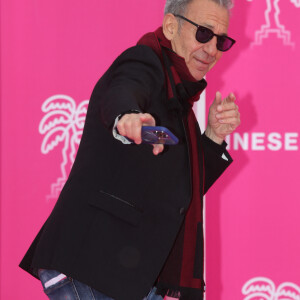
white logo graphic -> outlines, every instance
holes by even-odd
[[[265,12],[265,24],[262,25],[260,29],[255,32],[255,41],[250,45],[252,46],[257,45],[261,45],[263,40],[264,39],[268,38],[270,34],[276,34],[278,39],[282,39],[284,45],[294,47],[295,43],[291,41],[291,32],[285,29],[285,26],[281,24],[279,17],[280,17],[280,9],[279,4],[280,0],[266,0],[267,4],[267,8]],[[292,4],[294,4],[296,8],[300,8],[300,0],[290,0]],[[248,2],[252,2],[254,0],[247,0]]]
[[[287,282],[280,284],[276,290],[275,285],[272,280],[264,277],[257,277],[250,280],[243,286],[242,290],[242,294],[246,296],[243,300],[251,300],[249,299],[258,300],[300,300],[300,287],[293,283]]]
[[[46,100],[43,104],[41,109],[46,114],[42,119],[39,125],[39,133],[45,135],[41,147],[41,152],[46,155],[62,142],[63,143],[62,156],[63,160],[60,166],[61,172],[61,177],[58,178],[56,182],[51,185],[51,192],[46,199],[57,198],[65,183],[69,172],[74,161],[78,145],[79,145],[82,134],[88,106],[89,100],[82,101],[76,108],[76,102],[70,97],[66,95],[54,95]]]

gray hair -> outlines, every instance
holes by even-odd
[[[165,6],[164,13],[165,15],[169,13],[173,14],[184,15],[186,11],[187,6],[194,0],[167,0]],[[233,1],[231,0],[210,0],[212,1],[227,9],[229,11],[233,6]]]

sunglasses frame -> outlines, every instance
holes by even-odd
[[[185,17],[180,15],[174,14],[174,16],[182,19],[190,23],[198,28],[196,34],[196,40],[201,43],[205,43],[209,42],[215,35],[217,38],[217,44],[216,46],[219,51],[224,52],[228,51],[236,42],[235,40],[231,38],[226,35],[219,35],[215,34],[212,30],[204,26],[198,24],[190,20]],[[200,41],[197,39],[197,35],[198,31],[202,28],[206,30],[211,33],[211,37],[208,40],[204,41]],[[220,38],[225,38],[231,41],[232,43],[230,47],[228,49],[224,50],[223,50],[218,47],[218,43]]]

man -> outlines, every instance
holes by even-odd
[[[206,132],[202,136],[191,107],[206,86],[205,75],[234,43],[227,35],[230,1],[208,0],[167,0],[162,28],[145,35],[136,45],[122,53],[98,82],[91,97],[82,139],[72,171],[55,207],[22,261],[20,266],[41,280],[45,291],[50,299],[105,299],[128,300],[175,298],[183,299],[201,299],[204,291],[203,268],[202,197],[232,161],[226,149],[224,138],[240,124],[240,118],[233,93],[223,100],[219,92],[210,108]],[[151,151],[151,146],[141,143],[141,128],[145,125],[156,125],[168,127],[179,139],[179,144],[172,146],[154,145]]]

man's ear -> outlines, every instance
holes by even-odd
[[[179,28],[178,26],[178,22],[176,18],[173,14],[169,13],[165,15],[163,21],[163,32],[166,38],[171,41],[173,40],[177,33]]]

